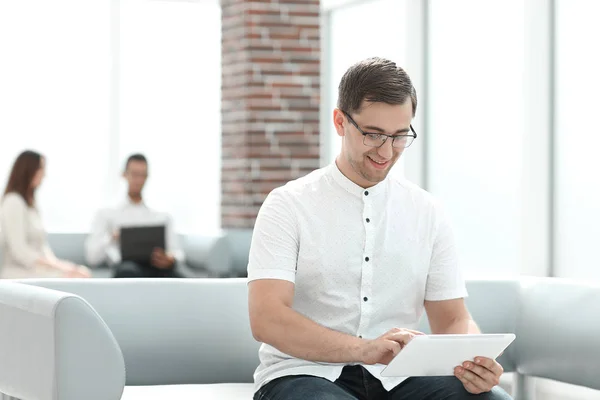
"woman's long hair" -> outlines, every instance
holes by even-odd
[[[29,206],[33,207],[35,203],[34,194],[35,190],[31,185],[34,177],[39,169],[41,168],[43,156],[35,151],[27,150],[18,155],[14,163],[3,195],[14,192],[22,196]]]

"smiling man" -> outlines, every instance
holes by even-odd
[[[263,203],[255,225],[248,264],[250,322],[255,338],[263,343],[259,351],[260,363],[255,373],[256,400],[383,399],[397,400],[482,399],[502,400],[511,398],[497,385],[503,369],[496,361],[483,358],[457,366],[454,377],[383,378],[380,374],[385,365],[419,332],[415,330],[425,309],[434,333],[480,333],[464,303],[466,289],[458,264],[451,230],[438,203],[426,192],[410,182],[389,175],[390,170],[417,136],[411,124],[417,108],[416,92],[408,75],[391,61],[373,57],[350,67],[340,82],[338,104],[333,113],[333,123],[342,141],[341,151],[334,163],[274,190]]]

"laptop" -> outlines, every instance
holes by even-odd
[[[131,261],[143,263],[149,263],[151,259],[151,255],[155,247],[158,248],[166,249],[165,225],[159,225],[157,226],[146,226],[124,227],[120,228],[120,243],[121,259],[124,261]]]

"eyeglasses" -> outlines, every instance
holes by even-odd
[[[408,148],[417,137],[417,135],[411,124],[410,127],[411,134],[393,135],[388,135],[380,133],[368,133],[363,131],[347,112],[341,111],[363,136],[363,142],[366,146],[373,147],[380,147],[384,145],[389,138],[392,138],[392,147],[397,148]]]

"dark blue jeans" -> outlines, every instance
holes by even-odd
[[[467,392],[460,381],[455,377],[417,377],[407,379],[389,392],[385,390],[378,379],[377,379],[361,366],[345,366],[341,375],[334,383],[323,378],[306,375],[288,376],[276,379],[263,386],[254,396],[254,400],[395,400],[465,400],[469,399],[486,400],[510,400],[511,398],[502,388],[496,387],[490,392],[478,395],[474,395]]]
[[[124,261],[114,267],[113,277],[116,278],[184,278],[184,276],[178,272],[177,265],[169,269],[161,269],[154,267],[148,263],[141,263],[130,261]]]

